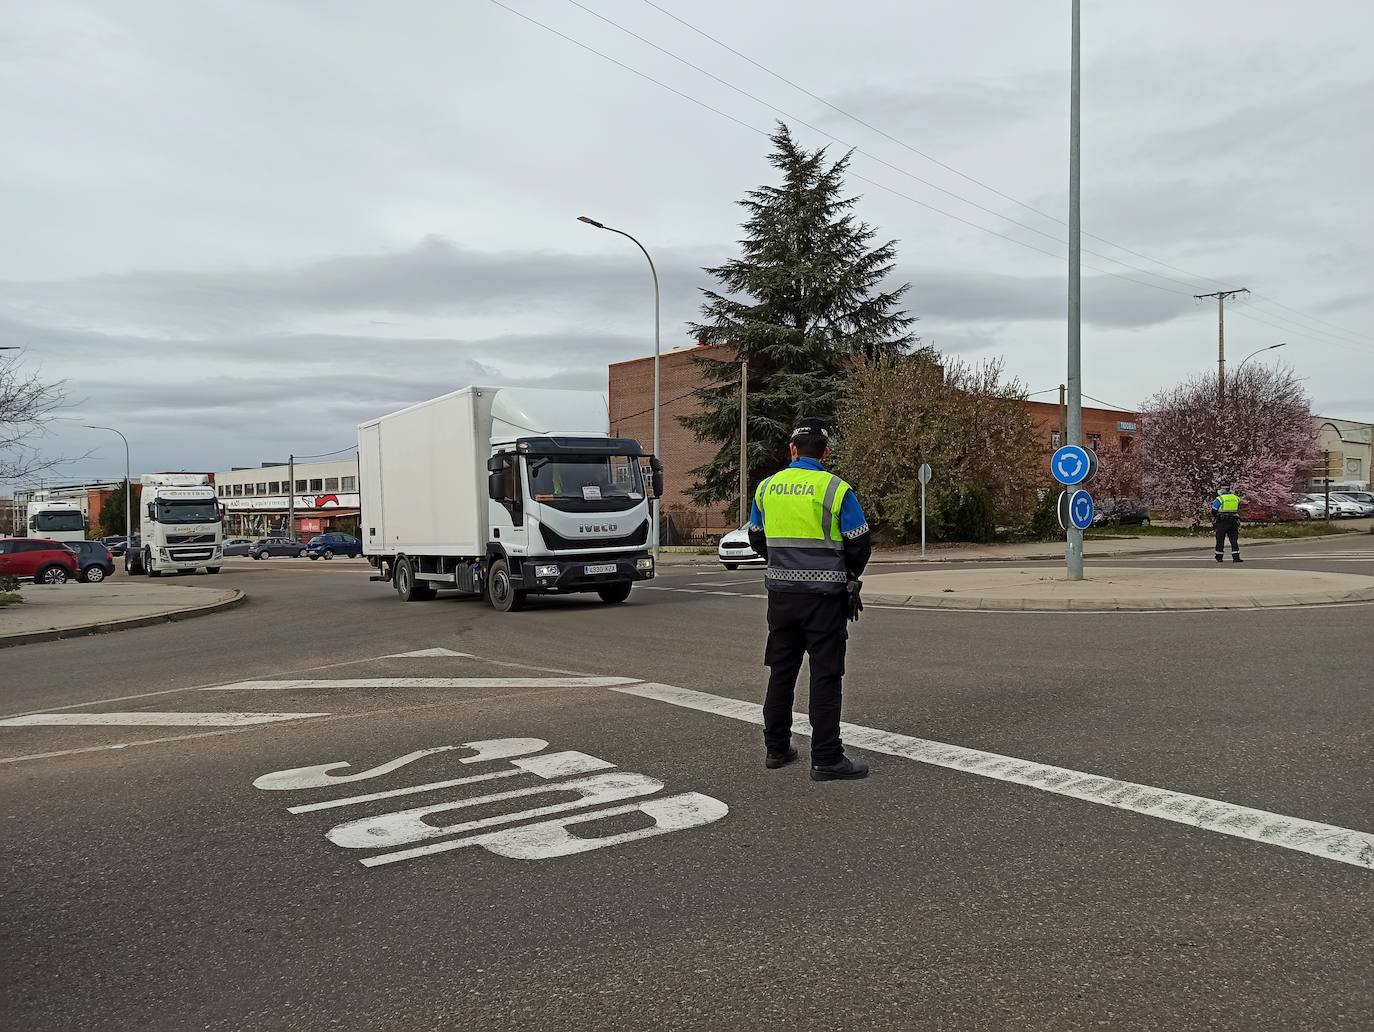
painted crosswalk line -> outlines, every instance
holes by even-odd
[[[95,713],[66,712],[32,714],[0,720],[0,726],[150,726],[155,727],[210,726],[233,727],[329,716],[325,713],[208,712],[109,712]]]
[[[1098,775],[843,722],[842,733],[847,746],[1003,781],[1244,839],[1278,846],[1374,871],[1374,834]],[[657,683],[640,683],[611,690],[758,725],[762,724],[761,705]],[[793,713],[794,733],[808,737],[811,729],[805,714]]]
[[[252,680],[207,687],[199,690],[210,692],[255,690],[336,689],[365,688],[441,688],[450,689],[611,687],[635,683],[638,679],[624,677],[569,676],[565,677],[387,677],[323,679]]]

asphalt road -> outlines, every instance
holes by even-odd
[[[220,579],[250,592],[245,607],[203,619],[7,650],[0,668],[5,716],[119,714],[114,724],[0,724],[0,782],[6,846],[0,1024],[13,1029],[978,1029],[1368,1029],[1374,1026],[1374,858],[1306,852],[1286,818],[1372,833],[1371,606],[1166,614],[1007,614],[868,609],[851,636],[845,719],[868,729],[870,781],[812,784],[803,765],[766,772],[759,735],[738,703],[759,701],[764,604],[757,572],[673,567],[624,606],[560,598],[508,616],[456,597],[403,606],[356,561],[230,563]],[[1254,549],[1248,561],[1374,574],[1374,549],[1348,539]],[[1163,792],[1139,792],[1137,810],[1104,804],[1105,777],[1218,801],[1221,819],[1204,829],[1140,811],[1173,806]],[[1247,826],[1243,806],[1263,811],[1256,841],[1217,830]],[[952,766],[923,760],[942,752],[933,742],[973,749]],[[245,714],[279,714],[272,722],[238,725],[183,722],[243,720]],[[981,768],[983,753],[1035,762]],[[1037,764],[1101,777],[1074,780]]]

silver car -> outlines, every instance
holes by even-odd
[[[1374,515],[1374,505],[1352,493],[1342,492],[1332,494],[1333,501],[1338,499],[1343,506],[1351,506],[1355,507],[1354,515],[1361,517],[1366,517]]]

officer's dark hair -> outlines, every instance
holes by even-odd
[[[791,444],[795,446],[799,456],[814,459],[822,458],[829,444],[828,438],[822,434],[802,433],[792,437]]]

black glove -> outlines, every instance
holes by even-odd
[[[857,579],[849,580],[846,587],[847,594],[848,620],[852,622],[857,622],[864,607],[861,597],[862,581]]]

